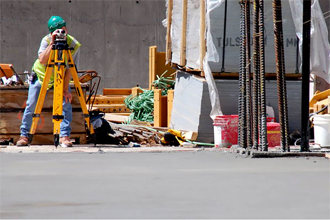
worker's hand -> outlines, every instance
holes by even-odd
[[[51,44],[54,44],[56,39],[57,32],[55,30],[51,35]]]
[[[72,99],[72,95],[70,91],[64,91],[63,94],[65,102],[68,103],[68,102],[71,103]]]

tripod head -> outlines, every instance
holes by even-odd
[[[69,48],[67,42],[67,40],[65,39],[57,39],[53,45],[52,49],[59,50],[68,50]]]

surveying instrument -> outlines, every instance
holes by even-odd
[[[73,60],[72,55],[66,40],[65,37],[66,36],[65,31],[59,30],[55,42],[52,46],[46,69],[44,80],[42,84],[34,114],[33,115],[33,119],[29,134],[28,135],[28,140],[29,144],[31,143],[37,127],[41,112],[47,92],[47,88],[51,75],[54,74],[54,82],[53,105],[53,119],[52,119],[54,126],[53,135],[54,133],[54,144],[56,148],[59,144],[60,126],[61,123],[64,118],[63,113],[63,90],[64,82],[65,68],[68,64],[74,83],[76,92],[79,99],[85,121],[87,126],[87,130],[89,134],[92,138],[95,145],[94,132],[93,127],[90,122],[90,118],[89,114],[80,84],[75,65]]]

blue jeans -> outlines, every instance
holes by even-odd
[[[33,116],[41,88],[41,85],[38,79],[36,79],[30,84],[28,94],[28,98],[26,104],[27,105],[24,112],[22,120],[22,124],[20,128],[21,132],[21,136],[28,137],[32,123]],[[63,100],[63,114],[64,118],[61,123],[60,126],[60,137],[70,136],[71,130],[70,124],[72,120],[72,106],[70,102],[66,103],[64,99]],[[71,91],[70,88],[69,86],[69,91]],[[52,123],[50,122],[45,122],[48,123]]]

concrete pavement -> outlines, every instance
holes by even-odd
[[[109,152],[87,153],[79,153],[78,149],[85,150],[82,148],[71,148],[76,150],[75,153],[0,153],[0,218],[57,219],[61,218],[68,219],[147,219],[151,218],[170,219],[194,219],[198,218],[227,219],[255,219],[259,218],[288,219],[294,218],[303,219],[330,219],[330,160],[319,157],[313,157],[258,159],[245,158],[239,154],[223,151],[188,149],[188,152],[165,151],[152,153],[140,152],[133,149],[122,149],[132,153],[115,153]]]

